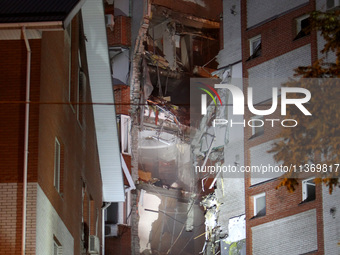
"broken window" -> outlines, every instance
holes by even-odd
[[[249,44],[250,56],[248,60],[255,58],[261,55],[261,35],[258,35],[254,37],[250,39],[249,40]]]
[[[257,217],[266,215],[266,200],[265,193],[263,193],[253,196],[254,210],[254,217]]]
[[[315,187],[314,178],[310,178],[302,181],[302,198],[303,202],[311,201],[315,200],[316,196],[316,192]]]
[[[309,15],[305,15],[300,17],[295,20],[296,24],[296,37],[293,39],[295,40],[301,38],[310,34],[310,22]]]

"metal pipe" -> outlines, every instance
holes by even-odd
[[[105,211],[111,204],[111,202],[107,202],[109,203],[105,203],[105,205],[101,208],[102,210],[102,253],[100,254],[105,254]]]
[[[24,145],[24,158],[23,181],[23,206],[22,210],[23,214],[22,219],[22,246],[21,255],[25,255],[26,237],[26,214],[27,192],[27,181],[28,159],[28,154],[29,132],[29,112],[30,90],[30,86],[31,64],[31,50],[27,37],[25,28],[23,25],[22,30],[22,31],[27,51],[27,56],[26,79],[26,91],[25,118],[25,122]]]

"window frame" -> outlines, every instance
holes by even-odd
[[[60,142],[57,137],[55,137],[54,150],[54,186],[59,193],[60,193],[61,189],[60,181],[61,179],[61,146]]]
[[[309,18],[310,16],[309,14],[305,14],[296,18],[295,19],[295,35],[294,40],[301,38],[302,38],[309,35],[311,33],[309,32],[310,33],[301,34],[302,30],[302,21]]]
[[[266,215],[266,211],[265,212],[264,215],[258,215],[259,213],[263,208],[257,212],[257,205],[256,200],[264,197],[265,201],[264,205],[265,210],[266,210],[266,194],[265,192],[257,194],[253,196],[251,197],[253,197],[253,201],[254,217],[264,216]]]
[[[331,6],[329,6],[329,1],[327,0],[326,3],[326,10],[329,11],[334,9],[338,7],[339,7],[340,3],[339,0],[333,0],[333,5]]]
[[[121,150],[122,154],[129,155],[131,155],[131,133],[130,135],[131,127],[131,118],[130,116],[121,114],[120,117],[120,126],[121,144]],[[126,150],[124,149],[127,148]]]
[[[72,22],[70,22],[70,24],[66,27],[65,32],[68,44],[69,44],[68,61],[68,97],[69,105],[70,105],[73,112],[76,112],[76,107],[75,103],[77,99],[77,94],[78,88],[75,88],[76,83],[72,81],[72,66],[73,62],[72,49]]]
[[[77,119],[81,127],[83,126],[84,120],[84,112],[85,104],[84,106],[86,94],[86,87],[87,79],[86,74],[80,69],[82,68],[78,68],[78,77],[77,96],[76,94],[77,100]]]
[[[62,247],[62,246],[58,239],[54,236],[53,237],[53,255],[61,255],[63,254]]]
[[[316,179],[313,177],[310,178],[302,180],[302,199],[303,203],[305,201],[314,201],[316,198],[316,184],[314,182],[310,183],[310,181]],[[307,186],[310,185],[311,185],[315,187],[314,192],[314,199],[308,200],[307,200],[309,196],[308,195],[308,190]]]
[[[258,56],[254,56],[254,55],[256,52],[255,50],[260,46],[261,48],[262,40],[261,34],[258,35],[253,37],[249,39],[249,59],[252,59],[257,57],[261,55],[261,52]],[[258,39],[260,42],[258,46],[254,48],[253,45],[253,43],[257,41]]]

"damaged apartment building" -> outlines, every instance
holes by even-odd
[[[204,254],[339,254],[340,223],[337,211],[340,199],[338,188],[329,195],[327,186],[314,182],[311,175],[300,176],[295,192],[289,193],[285,187],[277,188],[281,180],[282,172],[265,175],[255,173],[233,174],[223,172],[216,176],[208,176],[202,181],[201,189],[210,193],[202,202],[206,210],[206,224],[208,235]],[[323,38],[314,31],[308,32],[304,29],[308,23],[309,13],[315,10],[326,12],[339,8],[339,3],[334,1],[310,1],[306,0],[273,2],[268,0],[261,5],[253,1],[245,0],[235,1],[223,0],[223,19],[222,23],[223,37],[222,50],[217,54],[218,70],[212,73],[218,76],[223,84],[232,84],[245,93],[250,86],[254,89],[254,103],[256,109],[268,109],[274,100],[270,93],[273,87],[280,87],[283,82],[294,75],[294,69],[300,66],[308,66],[324,56],[327,61],[335,63],[335,54],[330,53],[326,56],[320,52],[324,46]],[[235,123],[248,123],[253,120],[264,118],[245,109],[244,115],[238,115],[233,112],[233,93],[225,93],[215,87],[223,103],[223,107],[215,107],[213,101],[208,108],[206,115],[202,117],[196,135],[192,141],[195,163],[199,166],[211,165],[220,166],[231,166],[239,169],[243,166],[258,166],[263,165],[280,166],[281,162],[276,162],[273,154],[269,153],[281,129],[268,126],[254,127],[247,125],[227,126],[226,130],[209,128],[212,118],[226,119]],[[276,111],[270,117],[282,120],[283,116]],[[215,152],[221,151],[221,156]]]
[[[200,204],[202,194],[197,194],[197,186],[198,180],[192,171],[190,139],[190,77],[211,77],[211,73],[217,69],[216,56],[220,49],[220,19],[221,1],[192,1],[188,0],[172,1],[155,0],[153,1],[108,1],[106,7],[108,37],[115,95],[116,111],[120,116],[119,126],[121,137],[121,148],[127,167],[131,172],[132,179],[137,189],[131,191],[131,201],[125,201],[127,205],[122,211],[131,232],[131,254],[197,254],[201,251],[205,241],[204,212]],[[131,40],[123,41],[125,35],[131,35]],[[110,29],[114,36],[110,37]]]
[[[327,188],[311,183],[309,178],[301,180],[295,193],[290,194],[284,188],[276,189],[280,176],[229,175],[224,173],[213,175],[195,173],[195,167],[214,166],[232,166],[236,167],[266,164],[279,165],[268,151],[280,129],[243,127],[231,128],[227,127],[211,128],[212,118],[219,118],[241,123],[260,117],[246,111],[244,115],[235,115],[232,108],[233,100],[232,94],[218,89],[216,93],[220,95],[220,107],[214,107],[213,100],[204,117],[191,109],[190,97],[195,94],[190,83],[211,87],[218,83],[231,83],[244,92],[249,86],[260,90],[254,99],[256,104],[269,103],[273,100],[268,92],[281,79],[293,76],[295,67],[308,65],[324,55],[320,54],[323,44],[320,35],[304,33],[303,29],[308,21],[308,13],[316,9],[324,11],[337,7],[337,2],[313,0],[284,1],[277,3],[267,0],[263,5],[247,0],[225,0],[221,1],[193,0],[166,1],[162,0],[128,1],[114,0],[106,6],[106,19],[116,105],[119,122],[122,155],[132,178],[124,181],[128,190],[125,203],[118,205],[118,222],[129,225],[117,231],[121,237],[120,250],[130,249],[132,254],[281,254],[339,254],[339,218],[336,212],[339,201],[339,192],[328,195]],[[277,80],[272,86],[261,88],[253,81],[264,77],[271,77]],[[212,78],[209,82],[200,78]],[[306,201],[309,196],[315,198]]]

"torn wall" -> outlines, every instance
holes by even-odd
[[[132,237],[133,254],[138,254],[145,251],[145,254],[172,254],[176,253],[189,254],[198,254],[202,247],[204,240],[201,235],[204,231],[202,212],[198,204],[198,197],[193,204],[188,197],[196,192],[196,182],[192,175],[192,164],[190,160],[189,129],[189,96],[190,92],[189,83],[190,77],[197,75],[201,72],[206,73],[206,68],[216,69],[217,65],[214,59],[218,51],[219,18],[210,20],[206,17],[195,17],[195,13],[189,14],[181,12],[187,8],[173,9],[167,4],[174,5],[181,3],[187,6],[198,5],[188,1],[177,1],[173,3],[168,2],[164,6],[156,5],[154,1],[134,1],[132,27],[131,73],[132,131],[132,153],[133,177],[136,182],[139,177],[140,185],[151,187],[148,193],[161,199],[157,212],[150,212],[158,215],[157,220],[148,221],[148,228],[138,224],[145,220],[140,207],[137,211],[137,200],[141,187],[133,197],[134,202],[132,216],[133,220]],[[169,198],[169,194],[160,196],[164,192],[187,192],[186,199],[182,196]],[[153,89],[151,95],[144,90],[149,86],[148,75]],[[188,212],[190,205],[201,213],[199,214]],[[144,58],[147,62],[147,76],[142,63]],[[202,2],[209,8],[209,3]],[[165,211],[169,213],[170,217],[164,214]],[[192,232],[185,232],[193,227]],[[204,11],[204,7],[199,10]]]

